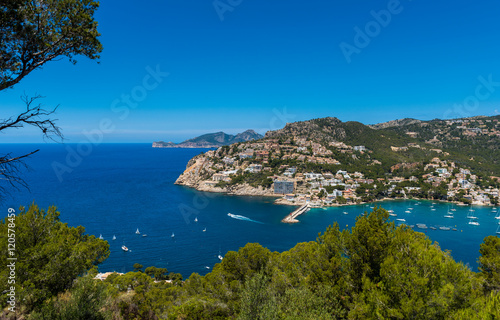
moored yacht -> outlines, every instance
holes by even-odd
[[[472,211],[469,210],[469,214],[468,212],[467,217],[469,219],[477,219],[477,217],[473,215]]]
[[[467,223],[470,225],[480,226],[478,225],[480,225],[479,222],[478,222],[473,219]]]

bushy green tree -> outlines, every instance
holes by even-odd
[[[135,263],[133,266],[134,270],[132,271],[137,272],[142,272],[143,265],[138,263]]]
[[[28,209],[22,208],[15,219],[16,247],[16,283],[18,300],[28,311],[40,305],[45,301],[70,288],[74,279],[83,274],[88,270],[102,262],[109,256],[109,245],[106,241],[98,239],[94,236],[85,234],[85,230],[82,226],[76,227],[70,227],[59,220],[59,213],[54,206],[45,211],[33,203]],[[7,266],[7,241],[0,241],[0,264]],[[3,287],[2,291],[6,289],[8,285],[7,279],[9,270],[2,268],[0,272],[0,282]],[[7,234],[8,223],[5,218],[0,224],[0,233],[4,238]]]
[[[238,319],[253,319],[257,320],[274,319],[278,319],[279,311],[279,305],[276,297],[270,285],[270,279],[266,276],[260,273],[257,273],[245,283],[245,287],[241,294],[241,300],[240,304],[241,308]]]
[[[105,311],[105,307],[108,300],[108,296],[106,290],[106,285],[99,280],[93,278],[96,273],[91,273],[75,280],[74,286],[66,293],[61,295],[56,299],[45,305],[39,312],[34,312],[29,319],[36,320],[103,320],[110,319],[110,315],[109,311]]]
[[[479,268],[481,277],[484,279],[484,286],[486,291],[493,291],[500,292],[500,238],[496,236],[487,236],[484,240],[480,247]]]

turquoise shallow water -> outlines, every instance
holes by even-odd
[[[18,207],[35,201],[41,206],[57,205],[61,213],[61,220],[74,226],[83,225],[88,233],[103,237],[110,242],[111,255],[100,267],[101,271],[131,271],[133,263],[140,263],[146,266],[168,267],[169,271],[180,272],[186,277],[194,271],[205,275],[218,260],[217,255],[235,250],[249,242],[257,242],[274,251],[288,250],[298,242],[315,240],[318,235],[336,220],[341,227],[353,227],[356,216],[367,210],[371,210],[369,206],[355,206],[314,209],[299,217],[300,223],[289,225],[279,222],[282,218],[292,211],[294,207],[273,205],[273,198],[228,196],[220,194],[209,194],[173,184],[190,158],[205,150],[197,149],[153,149],[150,144],[104,144],[96,146],[80,159],[74,157],[75,145],[57,145],[1,144],[1,151],[15,154],[40,148],[40,152],[28,160],[31,170],[25,174],[31,190],[13,191],[13,196],[3,204],[5,215],[9,206]],[[390,219],[405,219],[407,224],[423,223],[429,226],[456,226],[457,231],[428,230],[416,229],[425,233],[443,248],[452,251],[452,256],[476,269],[479,246],[485,236],[495,234],[498,222],[490,208],[475,207],[473,212],[479,219],[480,226],[467,225],[469,208],[440,203],[434,205],[435,211],[430,210],[432,203],[428,201],[391,201],[377,204],[392,210],[398,215]],[[61,174],[62,181],[58,179],[53,167],[60,164],[72,170]],[[456,209],[453,219],[443,218],[450,208]],[[132,251],[126,252],[120,250],[123,243]],[[142,235],[134,234],[138,227]],[[410,207],[414,208],[408,213],[404,212]],[[113,234],[117,239],[112,241]]]

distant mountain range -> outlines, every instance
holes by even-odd
[[[163,141],[153,142],[153,147],[156,148],[215,148],[235,143],[261,139],[264,137],[253,130],[247,130],[243,132],[233,135],[220,132],[205,134],[201,136],[184,141],[180,143],[166,142]]]

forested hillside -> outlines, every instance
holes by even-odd
[[[442,148],[449,152],[454,159],[469,166],[473,170],[488,175],[492,175],[496,176],[500,175],[500,147],[499,138],[500,134],[498,122],[500,120],[500,116],[494,116],[490,117],[478,117],[450,120],[435,120],[423,122],[406,122],[402,124],[387,127],[386,130],[402,135],[408,132],[412,132],[416,133],[416,137],[419,142],[427,142],[439,148]]]
[[[279,139],[283,141],[296,137],[304,138],[308,141],[313,141],[327,146],[333,142],[341,142],[352,146],[363,145],[371,152],[362,159],[358,157],[354,159],[332,149],[334,156],[344,165],[353,166],[352,170],[369,165],[372,158],[381,162],[382,171],[387,173],[394,164],[401,163],[427,162],[437,155],[443,160],[455,161],[461,165],[469,168],[481,176],[500,176],[500,127],[498,123],[500,116],[492,117],[478,117],[450,120],[439,120],[423,121],[412,119],[406,119],[390,121],[386,123],[369,126],[354,121],[344,122],[332,117],[315,119],[287,124],[283,129],[268,132],[265,137],[271,139]],[[364,171],[374,171],[366,167]]]

